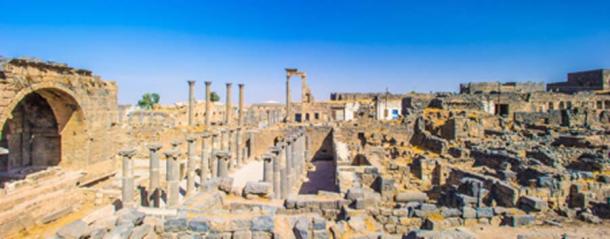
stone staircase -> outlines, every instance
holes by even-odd
[[[24,180],[7,183],[0,193],[0,237],[4,237],[36,225],[48,223],[73,211],[75,206],[79,204],[81,199],[80,195],[77,191],[79,181],[83,176],[81,172],[65,171],[55,168],[49,170],[27,176]]]

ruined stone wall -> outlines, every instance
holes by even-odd
[[[521,93],[540,92],[545,92],[545,87],[544,83],[530,82],[509,82],[505,83],[495,82],[484,82],[474,83],[470,83],[460,84],[460,94],[476,94],[498,92],[506,93],[511,92]]]
[[[114,82],[106,81],[86,70],[72,68],[67,65],[28,59],[12,59],[0,61],[0,121],[4,126],[11,117],[12,112],[23,98],[34,93],[43,97],[48,103],[52,109],[58,124],[61,138],[61,161],[60,166],[69,168],[84,169],[91,165],[111,159],[115,153],[113,141],[114,135],[118,131],[117,123],[118,119],[117,104],[117,87]]]
[[[595,70],[578,72],[568,73],[567,77],[567,81],[561,82],[551,83],[547,84],[547,90],[551,91],[567,93],[572,93],[584,91],[606,90],[610,89],[610,70],[602,69],[598,69],[600,70]]]

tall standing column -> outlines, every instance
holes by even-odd
[[[134,186],[133,169],[132,158],[136,153],[135,149],[126,149],[119,152],[119,154],[122,158],[122,202],[124,206],[129,207],[134,206],[134,190],[135,190]]]
[[[232,117],[232,83],[226,83],[226,91],[225,118],[225,125],[229,125],[231,123]]]
[[[267,127],[271,126],[272,122],[271,121],[271,114],[270,110],[266,110],[266,117]]]
[[[205,125],[208,127],[210,127],[210,118],[212,113],[211,110],[211,86],[212,82],[210,81],[205,81]]]
[[[186,194],[190,196],[193,192],[194,194],[195,186],[195,169],[196,165],[195,158],[195,153],[196,137],[189,135],[186,140],[187,140],[188,145],[187,146],[187,167],[186,171],[187,177],[187,181]]]
[[[290,167],[291,153],[292,155],[291,149],[291,145],[292,143],[290,139],[286,139],[285,145],[285,151],[284,156],[282,162],[283,164],[280,172],[281,176],[281,194],[283,199],[287,198],[289,194],[290,184],[290,173],[291,165]]]
[[[270,154],[263,154],[262,157],[264,165],[263,170],[263,181],[268,183],[272,183],[273,181],[273,161],[274,155]]]
[[[283,153],[283,143],[278,143],[272,150],[273,155],[274,153],[273,164],[273,186],[274,198],[277,199],[281,198],[281,165],[281,161]]]
[[[172,149],[179,153],[179,155],[181,151],[180,147],[182,144],[183,143],[179,140],[173,140],[170,144],[172,145]],[[184,174],[181,160],[179,160],[175,168],[176,168],[177,171],[179,176],[178,175],[179,180],[185,176]]]
[[[208,176],[210,173],[210,164],[208,159],[209,153],[206,148],[210,147],[207,144],[207,140],[210,136],[209,132],[204,132],[201,136],[201,155],[200,160],[201,158],[200,167],[200,191],[203,191],[203,188]]]
[[[209,155],[210,157],[210,163],[211,177],[215,178],[219,174],[217,173],[218,163],[216,156],[215,158],[215,153],[220,147],[220,145],[218,145],[218,139],[219,133],[217,132],[213,132],[212,135],[211,150]]]
[[[188,110],[188,125],[191,126],[193,125],[193,109],[195,98],[194,94],[195,86],[195,81],[190,80],[188,81],[189,89]]]
[[[216,153],[216,157],[218,161],[218,177],[227,177],[228,175],[228,165],[229,157],[228,153],[224,151],[221,151]]]
[[[149,191],[151,194],[151,206],[156,207],[160,207],[160,171],[159,173],[160,166],[160,162],[158,152],[162,146],[161,144],[152,144],[148,145],[149,151],[150,164],[149,171],[150,169],[149,181],[150,179],[149,187]]]
[[[236,160],[235,158],[236,154],[234,152],[235,145],[234,144],[234,137],[233,135],[235,131],[231,128],[232,129],[228,129],[227,138],[227,151],[229,159],[228,169],[234,168],[236,164]]]
[[[169,150],[164,153],[166,157],[166,162],[167,170],[166,168],[167,192],[167,206],[170,208],[174,208],[178,205],[179,199],[179,184],[178,160],[179,153],[175,150]]]
[[[286,122],[290,122],[291,120],[291,98],[290,79],[290,75],[287,75],[286,78]]]
[[[290,142],[287,153],[287,166],[288,194],[292,193],[292,188],[294,184],[295,180],[294,181],[294,176],[296,172],[296,168],[295,161],[296,161],[295,154],[296,150],[295,137],[296,136],[292,135],[288,139]]]
[[[238,84],[239,90],[239,109],[238,122],[239,126],[242,126],[244,123],[244,84]]]
[[[235,156],[236,166],[238,166],[238,167],[243,164],[242,156],[241,143],[241,128],[238,127],[236,130],[235,135],[235,150],[234,150],[236,155]]]

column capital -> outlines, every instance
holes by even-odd
[[[213,135],[213,133],[206,131],[204,131],[200,136],[205,139],[206,138],[208,138]]]
[[[164,152],[164,155],[169,159],[171,159],[176,160],[177,158],[180,154],[177,150],[170,149],[172,150],[168,150]]]
[[[194,142],[198,139],[193,135],[188,135],[186,138],[186,140],[190,143]]]
[[[194,85],[195,83],[195,81],[191,80],[189,80],[187,81],[189,85]]]
[[[245,84],[241,83],[239,83],[238,86],[239,88],[243,88]]]
[[[215,157],[222,159],[227,159],[231,156],[230,155],[227,151],[215,151],[214,154]]]
[[[226,85],[228,87],[232,86],[232,82],[227,82]]]
[[[274,155],[270,153],[266,153],[262,155],[262,158],[263,160],[268,162],[273,160],[274,157],[275,159],[275,155]]]
[[[204,82],[206,86],[210,86],[212,83],[212,81],[206,81]]]
[[[150,151],[154,151],[155,152],[161,149],[159,148],[162,148],[162,145],[159,143],[150,143],[152,144],[148,144],[147,147]]]
[[[130,159],[135,155],[136,151],[136,150],[132,148],[129,148],[121,150],[120,149],[119,154],[120,156],[125,157]]]

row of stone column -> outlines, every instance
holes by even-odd
[[[224,120],[224,125],[231,125],[233,117],[232,98],[232,83],[228,82],[226,85],[226,97]],[[211,81],[205,81],[205,122],[204,122],[207,127],[211,126],[211,110],[212,105],[211,96]],[[193,122],[195,98],[194,94],[195,88],[195,81],[187,81],[189,88],[188,111],[188,125],[192,126],[194,122]],[[244,84],[238,84],[239,90],[238,115],[237,124],[242,126],[244,122]]]
[[[281,110],[267,110],[266,113],[266,118],[267,126],[271,126],[282,122],[282,118],[283,118]]]
[[[197,191],[196,184],[196,170],[199,169],[199,191],[204,191],[206,183],[209,178],[226,177],[231,169],[239,167],[247,161],[247,148],[242,145],[242,138],[244,133],[241,128],[232,128],[230,129],[222,129],[216,132],[203,132],[197,136],[191,134],[186,138],[187,144],[186,163],[185,172],[181,172],[182,164],[179,159],[181,155],[179,149],[180,141],[172,141],[172,148],[163,153],[166,158],[167,206],[174,207],[178,205],[179,199],[179,183],[186,176],[186,196],[191,195]],[[158,144],[151,144],[147,146],[149,151],[149,177],[150,181],[148,190],[150,197],[150,206],[159,207],[161,199],[160,176],[160,165],[159,152],[163,145]],[[133,162],[132,158],[135,154],[135,149],[127,149],[119,153],[123,160],[122,197],[124,204],[133,206],[134,192]],[[200,143],[200,156],[195,155],[197,143]]]
[[[263,181],[272,184],[275,199],[285,199],[290,195],[298,192],[298,187],[301,183],[306,175],[307,170],[306,163],[309,159],[307,143],[308,139],[303,129],[299,128],[288,133],[282,141],[278,142],[275,146],[271,148],[270,152],[263,155],[264,166],[263,167]]]

